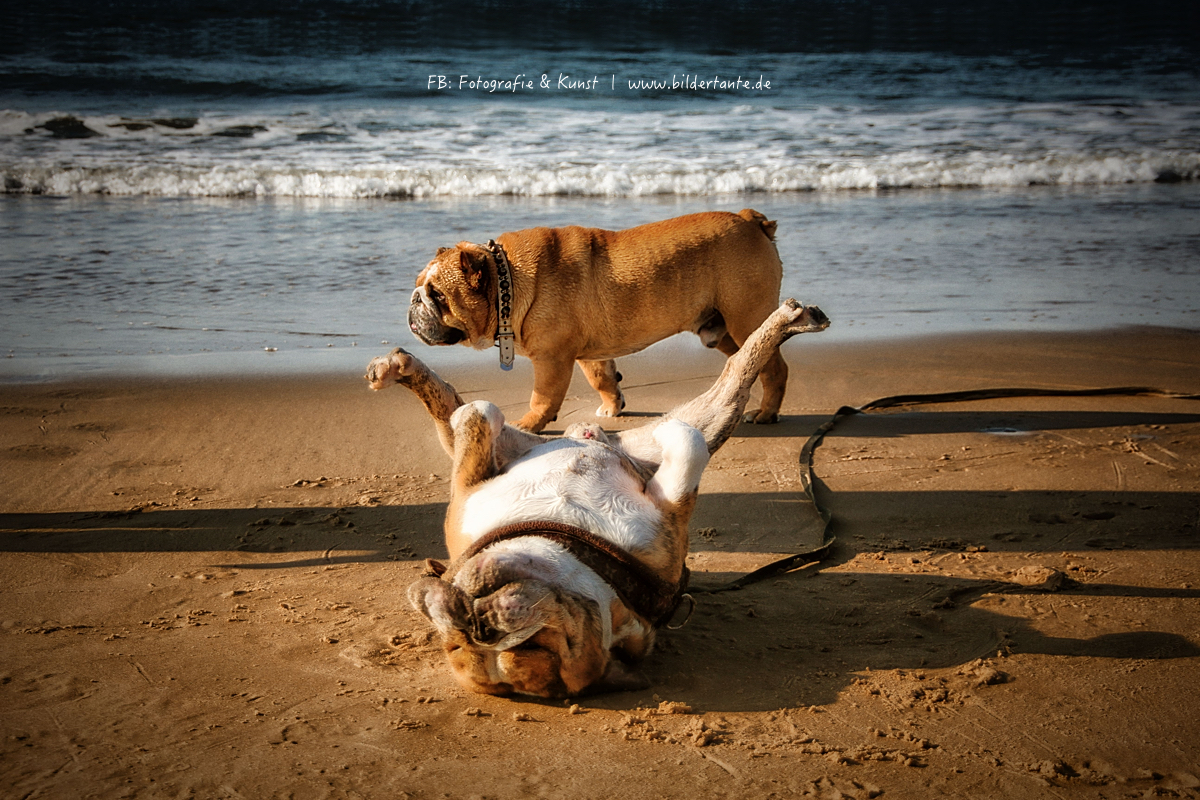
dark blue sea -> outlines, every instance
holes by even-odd
[[[7,12],[0,38],[0,347],[0,378],[14,380],[77,374],[355,369],[388,344],[417,347],[402,319],[413,278],[437,247],[528,226],[579,224],[617,229],[693,211],[753,207],[778,220],[786,293],[821,305],[836,322],[824,336],[833,341],[985,330],[1095,329],[1135,325],[1200,328],[1200,11],[1194,3],[1064,2],[559,3],[301,1],[208,2],[44,3]],[[438,350],[437,360],[485,359],[465,349]]]

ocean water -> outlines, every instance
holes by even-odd
[[[0,353],[0,377],[14,379],[112,371],[224,371],[361,367],[363,348],[415,344],[402,319],[413,278],[437,247],[535,225],[625,227],[692,211],[753,207],[778,220],[786,293],[821,305],[835,321],[829,339],[861,339],[980,329],[1057,329],[1147,325],[1196,328],[1200,296],[1200,54],[1192,36],[1198,11],[1184,3],[1005,4],[1002,10],[923,2],[892,3],[728,4],[568,4],[352,2],[216,2],[201,3],[52,4],[16,11],[0,37]],[[442,349],[438,358],[484,358],[465,349]]]

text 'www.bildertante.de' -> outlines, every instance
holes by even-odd
[[[431,91],[471,91],[493,93],[503,92],[514,93],[525,91],[564,91],[591,92],[627,90],[634,91],[770,91],[772,81],[759,74],[758,79],[746,79],[739,75],[735,78],[724,78],[717,74],[711,77],[689,74],[673,75],[668,79],[653,78],[619,79],[616,74],[610,74],[605,82],[601,76],[581,77],[559,72],[556,79],[546,73],[537,78],[520,73],[510,78],[490,78],[461,74],[455,77],[441,74],[428,75],[426,88]]]

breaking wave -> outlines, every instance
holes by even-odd
[[[819,166],[702,170],[611,166],[540,168],[384,168],[347,171],[257,166],[167,169],[151,166],[49,167],[4,167],[4,192],[11,193],[62,195],[94,194],[136,196],[407,198],[507,196],[567,196],[632,197],[658,195],[699,196],[761,192],[765,193],[878,189],[986,187],[1017,187],[1037,185],[1093,185],[1182,181],[1200,179],[1200,154],[1168,156],[1148,154],[1137,156],[1063,159],[1047,158],[1021,163],[1007,158],[960,163],[928,160],[918,164],[869,163]]]
[[[1187,146],[1194,109],[1176,104],[1108,105],[1084,104],[937,108],[912,111],[822,107],[784,109],[758,106],[685,107],[681,110],[571,109],[482,103],[443,107],[432,105],[380,111],[372,109],[155,117],[0,111],[0,179],[5,193],[62,195],[97,194],[144,196],[406,198],[513,196],[641,197],[917,188],[1072,186],[1189,181],[1200,178],[1200,148]]]

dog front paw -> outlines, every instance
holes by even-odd
[[[512,424],[513,426],[529,433],[538,433],[544,429],[548,424],[557,420],[557,414],[550,416],[544,414],[537,411],[532,410],[527,413],[519,420]]]
[[[774,424],[778,422],[781,416],[776,412],[769,412],[758,410],[752,410],[745,413],[742,418],[742,422],[756,424]]]
[[[380,390],[400,381],[401,378],[413,374],[419,361],[401,348],[396,348],[389,355],[377,357],[370,362],[364,377],[369,383],[371,389]]]

